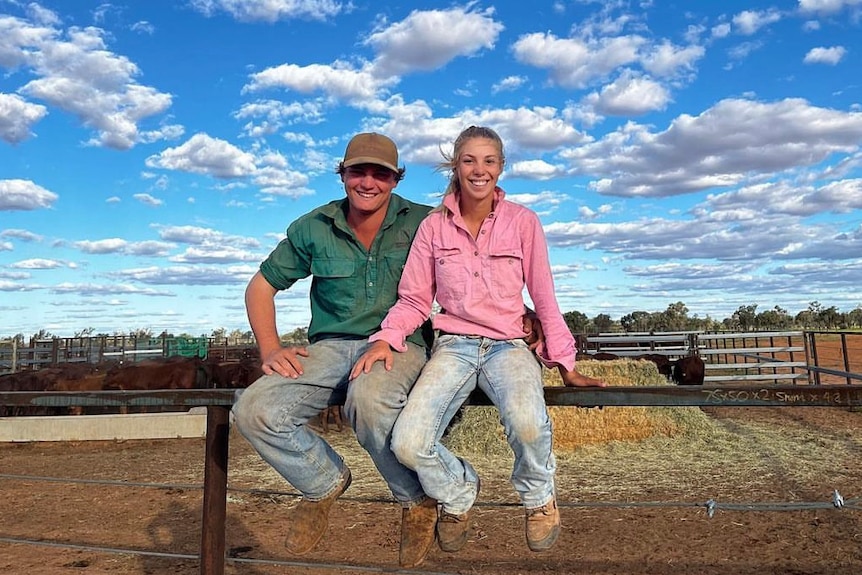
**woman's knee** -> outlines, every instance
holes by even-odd
[[[421,440],[415,435],[396,423],[392,435],[390,447],[398,460],[400,462],[407,467],[415,470],[423,448]]]

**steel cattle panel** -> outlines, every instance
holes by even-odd
[[[862,407],[862,385],[784,385],[656,386],[588,388],[546,387],[545,392],[547,405],[584,407],[607,406],[742,406],[747,407],[772,406]],[[74,406],[130,407],[169,406],[185,407],[206,406],[230,406],[235,398],[235,390],[229,389],[207,390],[106,391],[82,392],[0,392],[0,405],[9,406],[65,407]],[[490,405],[490,400],[477,390],[470,396],[469,405]]]

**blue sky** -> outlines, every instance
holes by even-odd
[[[408,173],[396,190],[410,199],[436,205],[446,181],[433,167],[455,136],[471,123],[492,126],[505,138],[508,165],[500,184],[511,198],[539,212],[548,237],[560,308],[617,319],[633,310],[660,311],[681,300],[693,315],[725,318],[741,305],[780,306],[795,314],[813,301],[847,312],[862,304],[862,0],[675,2],[649,1],[419,2],[392,3],[328,0],[187,0],[127,3],[0,0],[0,337],[45,330],[64,337],[91,328],[100,334],[144,329],[195,334],[248,329],[243,302],[245,284],[296,216],[344,194],[334,170],[349,138],[358,131],[381,131],[397,141]],[[306,280],[278,297],[280,332],[308,323]]]

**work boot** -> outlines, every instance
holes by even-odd
[[[458,515],[447,512],[441,509],[437,524],[437,531],[438,543],[441,549],[446,552],[456,552],[463,548],[468,539],[470,523],[469,518],[469,512]],[[478,497],[481,486],[481,481],[477,478],[476,487],[476,494],[474,502],[478,500]]]
[[[285,544],[286,550],[295,555],[302,555],[312,550],[322,538],[328,525],[328,518],[330,510],[337,498],[346,491],[352,480],[350,470],[345,467],[341,483],[333,493],[321,500],[313,501],[303,497],[297,505],[289,511]]]
[[[399,565],[404,568],[410,568],[418,566],[423,562],[435,540],[437,519],[437,501],[427,496],[422,502],[409,508],[403,508],[401,524],[401,538],[399,556]]]
[[[553,499],[542,507],[526,509],[526,537],[528,546],[531,550],[536,552],[548,550],[553,546],[559,535],[561,526],[559,511],[555,499]]]
[[[456,552],[463,548],[467,541],[468,537],[470,522],[468,513],[458,515],[449,513],[441,510],[437,525],[438,542],[441,549],[446,552]]]

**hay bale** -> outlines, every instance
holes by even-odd
[[[656,436],[673,437],[703,431],[708,425],[708,420],[701,410],[695,407],[624,407],[582,408],[551,406],[548,411],[554,428],[554,449],[558,452],[568,452],[587,445],[603,444],[615,441],[633,442]],[[443,443],[458,454],[505,455],[510,453],[496,407],[477,406],[465,408],[460,420],[449,429]],[[621,359],[608,361],[583,360],[578,362],[578,370],[583,374],[601,379],[611,386],[656,386],[669,384],[653,362]],[[545,386],[562,386],[557,370],[545,370],[543,375]]]

